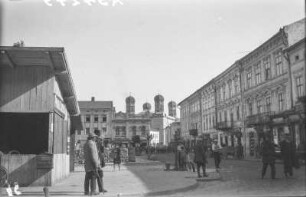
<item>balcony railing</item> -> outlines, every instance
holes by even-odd
[[[258,125],[266,124],[271,122],[273,117],[274,117],[275,113],[276,112],[264,112],[262,113],[261,113],[249,116],[246,117],[246,124],[247,126]]]
[[[227,130],[232,130],[234,127],[234,122],[232,121],[223,121],[221,122],[217,122],[216,127],[216,129],[220,130],[229,131]]]

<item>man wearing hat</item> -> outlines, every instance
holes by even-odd
[[[199,179],[201,177],[202,177],[200,173],[200,168],[202,167],[203,172],[203,176],[205,177],[209,176],[206,173],[206,167],[207,159],[206,155],[207,151],[207,147],[205,143],[204,142],[205,139],[201,138],[197,143],[197,145],[195,147],[195,156],[194,161],[197,165],[197,171]]]
[[[86,143],[84,144],[84,148],[85,172],[86,172],[84,184],[84,194],[87,195],[99,195],[99,192],[96,192],[96,182],[98,175],[98,171],[100,168],[100,164],[99,160],[97,147],[95,141],[95,137],[97,136],[93,133],[89,133]],[[89,184],[90,186],[90,193],[89,190]]]

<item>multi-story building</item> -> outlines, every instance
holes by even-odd
[[[241,142],[241,135],[242,123],[241,108],[242,104],[240,86],[240,69],[239,64],[235,63],[215,78],[214,80],[216,88],[216,120],[217,118],[216,128],[218,132],[219,140],[220,144],[224,144],[227,146],[234,146]]]
[[[76,141],[80,140],[82,144],[86,141],[88,133],[90,132],[94,132],[96,130],[100,130],[101,134],[101,136],[105,139],[111,139],[112,137],[112,121],[114,117],[115,109],[113,106],[113,102],[111,101],[96,101],[94,97],[93,98],[92,96],[91,101],[79,101],[80,110],[81,112],[81,117],[84,130],[76,132]]]
[[[305,37],[296,43],[290,46],[285,50],[289,64],[292,89],[291,87],[292,103],[293,108],[290,113],[288,113],[287,119],[289,123],[289,127],[291,131],[292,138],[299,149],[305,150],[306,144],[305,145],[306,139],[305,133],[306,111],[306,97],[305,95],[306,91],[305,78],[306,80],[305,57]]]
[[[203,133],[202,128],[201,107],[201,95],[198,89],[197,91],[192,94],[188,97],[179,103],[180,108],[181,112],[180,111],[181,119],[180,117],[181,125],[181,135],[183,139],[187,139],[191,140],[193,139],[190,134],[190,130],[197,131],[198,135],[199,135]]]
[[[273,137],[275,143],[278,145],[282,137],[286,133],[291,135],[297,146],[302,143],[305,143],[305,127],[303,126],[305,106],[303,100],[305,92],[305,18],[299,21],[283,27],[273,36],[250,53],[238,60],[231,66],[200,89],[196,91],[181,102],[181,117],[182,131],[186,136],[194,123],[199,121],[202,122],[202,131],[208,131],[209,123],[213,124],[216,120],[216,126],[211,128],[218,130],[219,142],[231,146],[235,146],[238,142],[242,142],[246,156],[256,156],[256,147],[259,143],[261,139],[268,135]],[[213,118],[213,106],[210,111],[207,103],[212,95],[207,92],[207,87],[210,83],[215,90],[215,121]],[[199,115],[190,107],[199,101],[198,97],[199,91],[201,96],[200,105],[201,110]]]
[[[202,87],[199,91],[201,96],[201,101],[202,105],[201,110],[201,122],[203,133],[208,134],[214,139],[218,139],[218,132],[216,128],[217,115],[216,106],[216,95],[215,93],[216,89],[214,79],[213,79]]]
[[[143,103],[143,111],[139,113],[135,113],[135,98],[131,96],[126,98],[126,113],[122,112],[115,113],[115,117],[112,122],[113,126],[113,132],[112,139],[123,141],[127,143],[131,140],[133,136],[139,135],[141,139],[142,143],[146,143],[147,138],[146,138],[148,134],[159,132],[159,136],[155,134],[155,142],[163,145],[167,145],[168,140],[167,139],[166,127],[176,120],[175,115],[176,117],[176,102],[172,101],[168,103],[169,109],[169,114],[173,115],[171,116],[164,113],[164,99],[162,95],[157,95],[154,97],[155,107],[155,113],[151,112],[151,103]],[[158,136],[159,138],[157,141],[156,137]]]

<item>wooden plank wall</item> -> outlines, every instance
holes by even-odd
[[[51,111],[53,106],[54,101],[53,91],[54,93],[54,76],[50,67],[38,66],[24,66],[22,67],[10,68],[6,67],[4,68],[0,68],[0,112],[44,112]]]
[[[53,152],[54,154],[65,153],[66,155],[67,151],[67,136],[69,132],[68,129],[67,124],[68,124],[66,119],[65,121],[63,116],[62,118],[59,114],[55,113],[54,114],[54,129],[53,134],[54,132],[54,138],[53,142],[54,142],[53,148]]]

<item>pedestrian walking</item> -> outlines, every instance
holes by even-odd
[[[209,176],[206,173],[206,167],[207,159],[206,155],[207,149],[207,145],[206,147],[202,138],[201,140],[199,140],[195,148],[195,156],[194,161],[197,165],[197,171],[199,179],[201,177],[202,177],[200,173],[200,168],[202,168],[203,172],[203,176],[205,177]]]
[[[271,178],[274,179],[275,179],[275,147],[273,143],[272,144],[272,140],[270,137],[266,137],[262,145],[262,160],[263,164],[262,169],[262,173],[261,175],[262,179],[264,178],[266,171],[268,165],[270,165],[271,171]]]
[[[99,195],[99,192],[96,192],[96,180],[98,176],[98,169],[100,168],[100,164],[98,154],[97,147],[95,141],[95,137],[97,136],[93,133],[89,133],[86,143],[84,145],[84,154],[85,166],[84,164],[86,175],[85,173],[84,190],[84,194],[87,195]],[[90,186],[90,192],[89,189],[89,184]]]
[[[119,171],[120,171],[121,157],[121,152],[120,148],[118,144],[116,144],[114,151],[113,149],[114,153],[113,166],[113,171],[115,171],[115,166],[117,163],[118,167]]]
[[[289,135],[286,135],[280,144],[281,150],[281,154],[283,162],[284,168],[284,173],[287,178],[289,176],[287,175],[293,176],[293,168],[295,160],[295,153],[294,144],[291,142],[290,137]]]
[[[96,136],[96,144],[98,152],[99,159],[100,163],[100,168],[98,170],[98,175],[97,180],[99,191],[100,193],[104,193],[108,191],[104,189],[103,178],[103,172],[102,168],[105,167],[104,152],[104,148],[103,139],[101,138],[101,134],[100,130],[95,130],[94,132]]]
[[[189,171],[193,170],[191,171],[195,172],[195,165],[194,161],[195,155],[193,147],[187,154],[187,164]]]
[[[212,146],[212,150],[214,159],[215,165],[216,170],[219,170],[220,169],[221,155],[221,148],[218,144],[217,140],[214,140]]]

